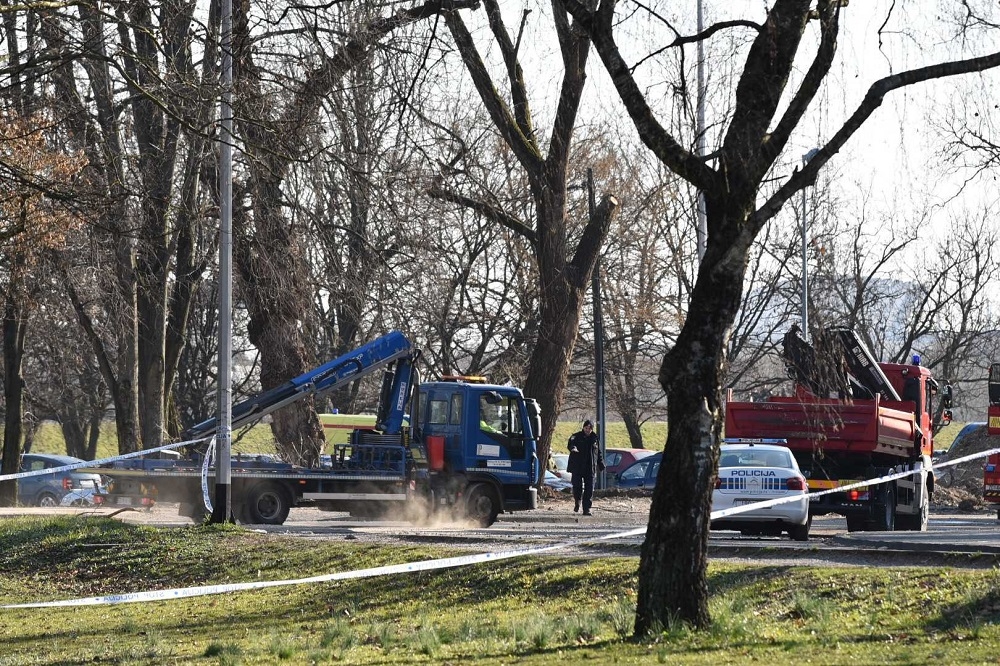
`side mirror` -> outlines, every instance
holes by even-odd
[[[951,409],[945,409],[942,413],[940,423],[943,426],[949,425],[953,419],[953,415]]]
[[[949,384],[945,384],[941,390],[941,395],[942,405],[945,410],[949,410],[952,406],[953,392],[952,386]]]

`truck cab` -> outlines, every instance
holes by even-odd
[[[420,383],[416,404],[420,414],[418,438],[427,446],[431,472],[437,472],[452,485],[463,484],[469,489],[464,494],[467,514],[483,523],[491,523],[500,511],[529,509],[537,507],[537,485],[540,468],[537,457],[537,435],[540,430],[540,412],[536,402],[523,396],[516,387],[487,384],[482,378],[452,377],[441,381]]]

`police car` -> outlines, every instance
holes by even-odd
[[[808,486],[789,448],[775,444],[743,442],[722,445],[717,479],[712,500],[712,529],[740,531],[743,535],[764,535],[779,536],[785,531],[794,540],[807,541],[810,527]],[[757,508],[746,508],[761,502],[780,498],[792,498],[787,501]]]

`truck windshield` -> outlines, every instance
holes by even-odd
[[[519,401],[508,396],[499,396],[495,393],[484,393],[480,398],[480,430],[495,441],[503,445],[512,459],[520,459],[524,457],[525,448],[522,417]]]

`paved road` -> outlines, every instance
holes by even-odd
[[[417,526],[407,523],[353,519],[347,515],[304,508],[294,509],[283,526],[251,526],[264,532],[320,539],[342,539],[362,542],[434,544],[479,550],[510,550],[562,543],[571,544],[564,550],[570,553],[636,555],[642,540],[642,535],[612,538],[608,536],[645,528],[647,515],[643,507],[626,502],[611,505],[591,518],[572,513],[568,506],[548,505],[537,511],[502,515],[496,524],[486,529],[455,523]],[[862,553],[867,557],[909,554],[915,563],[925,563],[927,555],[955,553],[981,554],[980,563],[1000,563],[1000,524],[994,512],[962,513],[948,510],[931,513],[929,532],[847,532],[845,519],[834,516],[825,516],[814,519],[810,540],[804,543],[776,537],[744,537],[735,532],[713,532],[710,539],[710,555],[719,558],[803,557],[836,560]],[[170,526],[192,525],[191,520],[177,516],[174,506],[164,505],[149,511],[117,512],[117,518],[127,521]],[[0,509],[0,515],[65,513],[86,515],[115,513],[110,509],[55,508],[51,509]]]

